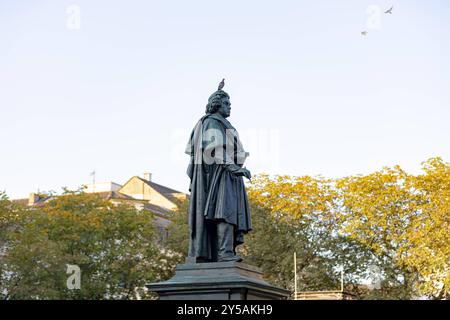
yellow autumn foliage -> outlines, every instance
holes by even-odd
[[[423,163],[423,174],[411,175],[398,166],[390,168],[386,167],[379,171],[364,175],[358,175],[335,179],[327,179],[320,177],[310,177],[274,176],[262,175],[255,178],[249,189],[249,195],[254,204],[269,210],[276,217],[285,221],[301,221],[306,224],[319,221],[331,223],[335,232],[359,243],[369,250],[385,264],[390,263],[392,275],[384,274],[387,283],[397,282],[402,284],[416,296],[424,295],[436,298],[445,298],[450,296],[450,164],[445,162],[440,158],[433,158]]]

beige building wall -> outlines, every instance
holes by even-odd
[[[128,181],[119,191],[119,192],[140,200],[146,200],[153,204],[154,204],[167,209],[172,210],[176,209],[176,205],[163,196],[159,193],[154,190],[146,183],[137,177],[134,177]]]
[[[119,191],[119,192],[130,196],[136,199],[145,200],[149,200],[149,195],[150,193],[149,186],[143,182],[143,181],[136,177],[132,177]]]

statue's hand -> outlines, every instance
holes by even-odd
[[[248,169],[244,168],[245,172],[244,175],[247,179],[251,180],[251,173]]]
[[[244,167],[242,168],[241,168],[237,171],[234,173],[239,176],[244,176],[248,179],[251,180],[251,172],[249,170]]]

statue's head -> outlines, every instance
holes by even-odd
[[[209,114],[219,113],[220,114],[225,118],[230,116],[231,105],[230,101],[230,97],[226,92],[222,90],[218,90],[211,95],[208,100],[208,104],[206,106],[206,113]]]

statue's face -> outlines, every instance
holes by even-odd
[[[231,104],[229,98],[223,98],[222,101],[222,105],[217,112],[225,118],[229,117],[230,116],[231,108]]]

